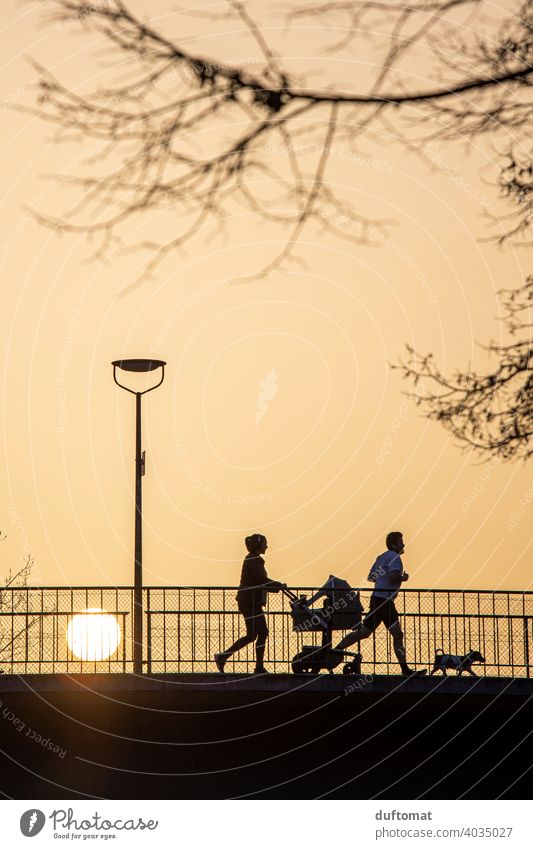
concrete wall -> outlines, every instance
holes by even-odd
[[[393,676],[359,679],[338,675],[301,675],[239,676],[197,675],[137,677],[127,675],[32,676],[0,676],[1,791],[7,797],[31,799],[46,798],[313,798],[324,795],[331,798],[495,798],[531,798],[533,683],[525,679],[439,678],[408,680]]]

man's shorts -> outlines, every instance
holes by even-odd
[[[371,632],[375,631],[379,624],[383,622],[388,629],[400,620],[393,600],[377,597],[372,595],[370,601],[370,609],[363,621],[363,626]]]

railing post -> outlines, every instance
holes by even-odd
[[[529,644],[529,617],[525,616],[523,621],[524,637],[524,657],[526,672],[526,677],[530,678]]]
[[[150,589],[146,588],[146,605],[147,627],[147,671],[149,675],[151,673],[152,653],[152,625],[151,614],[150,593]]]

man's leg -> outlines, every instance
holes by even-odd
[[[335,650],[343,650],[354,643],[367,638],[374,632],[363,624],[359,624],[355,629],[350,632],[335,646]]]
[[[395,621],[388,629],[393,639],[393,649],[400,666],[402,667],[402,671],[407,667],[406,656],[406,652],[403,640],[403,633],[399,621]]]
[[[370,601],[370,608],[368,613],[361,623],[360,623],[339,642],[335,649],[342,651],[354,643],[368,638],[376,629],[381,621],[379,617],[379,601],[376,597],[372,595]]]
[[[417,671],[412,669],[407,665],[406,658],[406,652],[403,640],[403,633],[398,619],[387,626],[393,640],[393,648],[397,659],[402,671],[402,674],[407,675],[415,674],[419,676],[426,674],[426,670],[421,670]]]

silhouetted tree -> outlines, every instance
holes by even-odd
[[[522,241],[531,244],[530,237],[530,228],[533,218],[533,156],[529,155],[521,155],[511,151],[508,156],[500,176],[500,185],[503,195],[515,202],[516,211],[511,212],[509,216],[513,221],[510,229],[506,230],[500,238],[500,242],[510,237],[520,237]]]
[[[528,241],[531,221],[532,156],[533,0],[517,3],[516,10],[495,7],[484,0],[332,0],[328,2],[288,2],[285,23],[289,28],[310,20],[333,38],[325,51],[355,62],[356,73],[348,83],[333,79],[321,86],[312,83],[314,73],[289,70],[290,55],[282,56],[261,28],[260,16],[268,4],[227,0],[227,12],[195,13],[212,25],[233,17],[262,58],[257,68],[194,50],[196,40],[180,35],[175,25],[184,13],[175,11],[151,24],[123,0],[42,0],[53,21],[99,33],[115,51],[120,80],[110,69],[106,85],[85,93],[76,92],[41,67],[39,115],[58,127],[57,138],[92,140],[97,148],[86,161],[98,172],[85,176],[63,174],[64,181],[80,189],[79,201],[59,218],[40,214],[40,220],[59,231],[84,233],[97,238],[96,255],[106,259],[117,247],[143,251],[139,281],[149,278],[168,254],[183,247],[199,230],[223,233],[228,217],[244,208],[266,222],[281,225],[288,235],[282,248],[254,276],[263,276],[290,261],[304,229],[310,221],[345,240],[377,243],[388,222],[372,220],[328,181],[328,168],[335,146],[344,141],[356,155],[362,138],[396,140],[423,154],[426,141],[504,134],[507,151],[499,175],[501,194],[514,201],[501,241],[510,238]],[[509,345],[490,344],[487,349],[499,359],[492,374],[459,373],[449,380],[436,367],[431,356],[418,358],[413,350],[403,367],[406,378],[435,387],[414,395],[430,417],[447,426],[461,442],[507,459],[529,456],[531,427],[531,282],[521,291],[507,294],[507,323],[521,339]],[[124,245],[125,224],[134,230],[138,216],[171,210],[171,235]],[[422,55],[429,83],[420,86],[417,64]]]
[[[459,371],[451,378],[444,376],[435,364],[432,353],[421,357],[408,346],[408,361],[400,365],[405,377],[413,381],[415,389],[411,394],[417,404],[422,406],[428,418],[439,422],[464,444],[485,456],[498,456],[505,460],[528,459],[533,452],[532,442],[533,432],[533,277],[528,277],[522,289],[501,292],[505,309],[504,321],[509,334],[520,338],[507,344],[491,343],[484,347],[497,360],[494,369],[483,375],[470,371]]]
[[[0,662],[6,662],[8,657],[16,654],[17,644],[27,633],[37,621],[37,616],[33,618],[13,616],[14,613],[27,613],[27,593],[24,589],[28,584],[34,562],[32,555],[26,555],[22,567],[14,571],[10,570],[4,579],[0,591],[0,614],[6,614],[0,616]]]
[[[63,175],[64,180],[81,191],[78,201],[61,218],[41,214],[39,219],[60,231],[84,232],[96,238],[98,257],[107,258],[117,247],[143,251],[139,280],[148,279],[168,254],[185,246],[196,232],[223,232],[229,217],[244,207],[266,222],[282,225],[287,234],[284,246],[254,276],[265,275],[294,258],[294,248],[308,222],[314,220],[321,228],[351,241],[371,241],[389,222],[372,220],[328,181],[328,166],[335,146],[343,140],[355,154],[363,137],[395,139],[417,147],[430,138],[466,138],[510,128],[527,140],[532,121],[530,89],[532,78],[532,0],[517,4],[516,12],[504,12],[481,0],[335,0],[318,3],[288,2],[285,23],[289,29],[311,19],[327,35],[343,27],[345,35],[324,48],[339,58],[356,59],[354,80],[332,80],[321,87],[311,82],[314,73],[288,70],[291,56],[281,56],[261,30],[260,16],[273,15],[267,4],[227,0],[227,11],[218,14],[195,12],[212,26],[233,17],[261,58],[258,68],[194,50],[197,40],[180,36],[176,24],[190,19],[176,10],[150,23],[123,0],[42,0],[54,23],[95,32],[116,52],[115,72],[106,70],[106,85],[85,93],[74,90],[41,67],[39,115],[58,127],[58,138],[94,140],[90,176]],[[124,245],[125,224],[134,229],[139,215],[153,212],[171,211],[171,234]],[[515,173],[522,148],[502,179],[503,192],[517,192],[524,175]],[[430,83],[420,85],[417,64],[422,54]],[[524,227],[513,224],[509,232],[521,233]],[[413,122],[419,138],[413,141]]]

